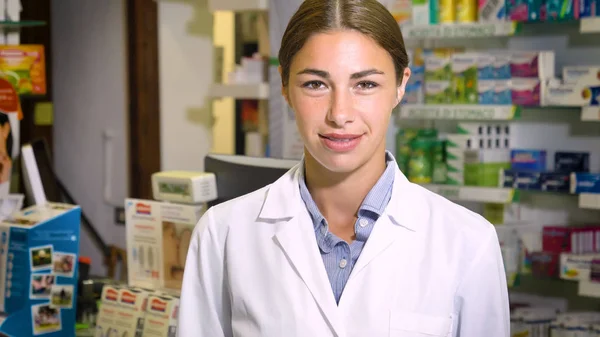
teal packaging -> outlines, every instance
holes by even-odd
[[[438,24],[439,22],[439,0],[430,0],[429,3],[429,7],[430,15],[429,13],[430,24]]]
[[[26,337],[43,335],[49,337],[75,337],[79,241],[80,231],[81,209],[77,206],[54,203],[49,203],[42,206],[33,206],[17,213],[0,223],[0,309],[6,315],[0,324],[0,335]]]
[[[580,0],[546,0],[546,11],[545,19],[548,21],[558,21],[571,20],[578,19],[580,14]]]

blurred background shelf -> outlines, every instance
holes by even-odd
[[[235,11],[239,12],[244,11],[263,11],[268,9],[269,0],[209,0],[209,9],[211,12],[218,11]]]
[[[268,99],[269,95],[269,85],[266,83],[256,83],[254,84],[213,84],[210,90],[210,96],[214,98],[224,98],[247,99],[252,99],[263,100]]]

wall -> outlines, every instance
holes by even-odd
[[[54,130],[54,163],[57,174],[98,230],[104,240],[125,249],[124,227],[115,225],[112,204],[122,206],[127,192],[127,132],[126,37],[125,9],[122,0],[101,1],[61,0],[52,2],[52,8],[53,80],[55,121]],[[92,257],[92,274],[104,274],[102,257],[87,235],[82,233],[81,254]],[[109,160],[105,158],[106,146],[112,147]],[[105,140],[105,133],[113,135],[110,143]],[[111,168],[105,168],[105,163],[112,163]],[[105,179],[110,187],[105,191]]]
[[[233,46],[234,34],[233,23],[234,17],[232,13],[218,13],[214,15],[209,12],[206,0],[158,1],[159,11],[160,99],[161,103],[161,169],[166,170],[177,169],[202,170],[205,155],[210,152],[231,153],[235,152],[234,141],[234,104],[232,99],[214,101],[208,97],[210,86],[213,81],[213,44],[225,47],[224,72],[233,69]],[[213,36],[213,25],[218,28]]]

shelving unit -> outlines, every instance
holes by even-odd
[[[526,23],[506,21],[508,22],[486,23],[467,23],[428,25],[403,25],[402,30],[404,38],[408,40],[422,40],[427,39],[429,40],[455,38],[484,38],[505,37],[517,35],[525,26],[538,24],[536,23]],[[600,18],[596,17],[590,18],[583,18],[579,20],[579,31],[582,33],[600,33]],[[572,23],[573,22],[549,22],[544,24],[553,25],[560,25]]]
[[[593,209],[600,210],[600,194],[583,193],[579,195],[579,207],[585,209]]]
[[[255,84],[213,84],[210,90],[209,95],[213,98],[223,98],[246,99],[251,99],[264,100],[268,99],[269,95],[269,87],[268,83],[257,83]]]
[[[269,0],[209,0],[209,9],[211,12],[218,11],[233,11],[237,12],[248,11],[263,11],[268,9]]]
[[[519,120],[526,111],[562,110],[566,114],[580,114],[581,121],[600,121],[600,107],[595,106],[583,107],[524,107],[509,105],[463,105],[453,104],[445,105],[423,104],[404,104],[398,110],[398,118],[402,120],[418,119],[423,120],[493,120],[504,121]],[[545,119],[550,116],[544,116]]]
[[[463,201],[487,203],[495,203],[504,204],[519,200],[519,191],[514,189],[506,188],[482,187],[467,186],[447,185],[425,184],[423,187],[450,200],[457,201]]]

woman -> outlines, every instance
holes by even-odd
[[[393,108],[401,101],[410,72],[401,33],[391,14],[375,0],[306,0],[292,18],[283,37],[279,55],[283,94],[294,111],[305,148],[303,161],[274,183],[260,190],[208,210],[197,227],[189,250],[183,283],[179,321],[179,336],[345,337],[410,336],[504,337],[509,335],[508,296],[498,240],[493,226],[479,216],[407,181],[391,155],[385,151],[385,135]]]

